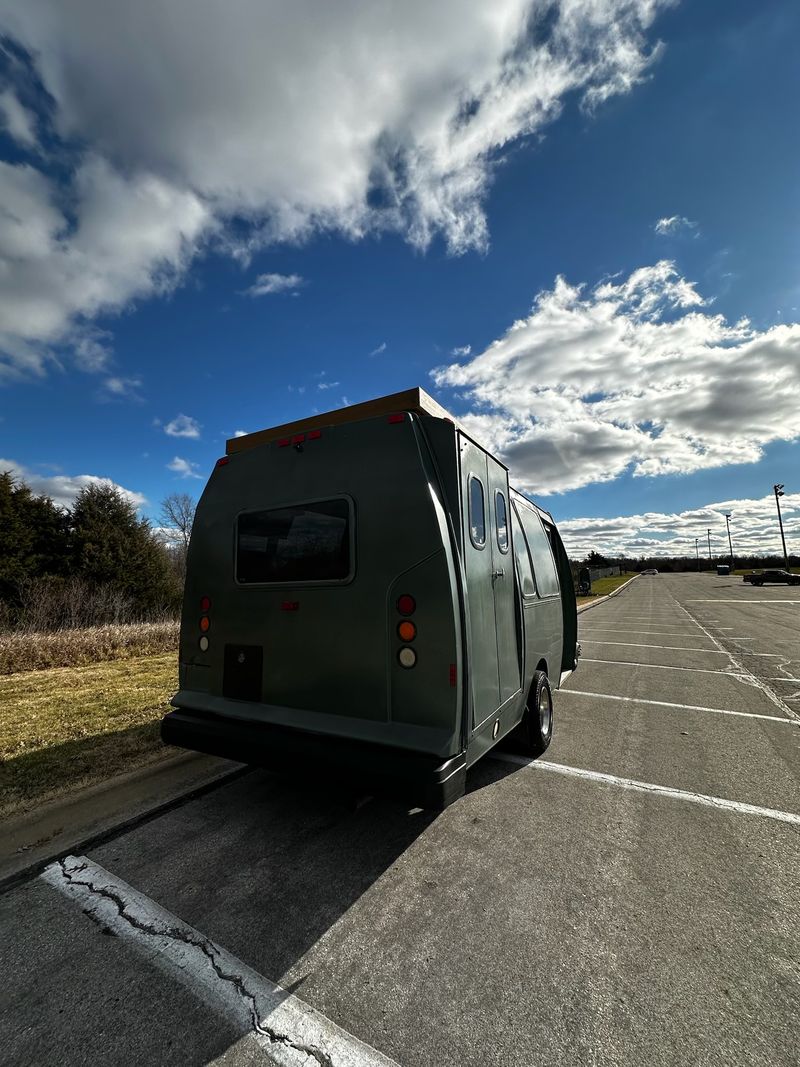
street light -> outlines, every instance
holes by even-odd
[[[779,498],[784,495],[784,484],[775,484],[773,487],[775,495],[783,551],[785,567],[788,572],[789,566],[782,520]]]
[[[724,513],[726,521],[727,532],[729,543],[731,566],[731,572],[733,572],[735,568],[730,529],[730,519],[733,513]]]
[[[697,571],[700,572],[699,548],[699,537],[695,537],[696,556],[697,562]]]
[[[710,539],[711,531],[709,527],[707,530],[708,547],[708,551],[709,559],[712,570],[713,570],[713,560],[711,550],[711,546]]]

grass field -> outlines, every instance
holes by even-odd
[[[177,655],[171,651],[124,658],[82,666],[31,670],[0,677],[0,814],[23,810],[68,790],[99,781],[168,754],[159,738],[159,723],[177,686]]]
[[[102,661],[115,660],[171,651],[177,654],[178,636],[178,623],[174,621],[107,626],[46,632],[22,633],[16,632],[0,634],[0,675],[24,671],[95,664]]]
[[[592,583],[592,596],[603,596],[608,595],[635,575],[627,572],[623,574],[599,579]]]

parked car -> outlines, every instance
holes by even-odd
[[[794,574],[785,570],[772,569],[743,575],[743,581],[758,586],[765,584],[779,584],[800,585],[800,574]]]
[[[656,576],[660,573],[656,568],[651,568],[642,571],[641,574],[644,576]]]

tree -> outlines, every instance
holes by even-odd
[[[86,487],[78,494],[71,512],[71,557],[73,571],[94,585],[109,584],[134,601],[138,613],[143,616],[168,607],[174,607],[179,594],[169,572],[169,565],[165,549],[158,541],[146,520],[138,518],[134,504],[113,485],[96,483]]]
[[[196,503],[190,495],[185,493],[172,493],[162,500],[159,520],[162,528],[168,532],[167,537],[172,558],[176,565],[176,569],[181,582],[185,581],[187,555],[196,508]]]
[[[600,567],[609,565],[606,557],[597,551],[591,550],[586,558],[586,562],[588,566]]]
[[[0,599],[16,603],[22,582],[34,578],[67,575],[69,564],[67,549],[67,513],[45,496],[35,496],[28,486],[14,478],[10,472],[0,473]]]

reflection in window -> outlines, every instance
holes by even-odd
[[[509,540],[506,500],[504,494],[496,490],[495,497],[496,533],[498,546],[502,552],[507,552]]]
[[[350,575],[350,505],[346,499],[335,499],[239,515],[237,535],[237,579],[244,583],[343,581]]]
[[[514,552],[519,570],[521,589],[524,596],[531,596],[535,595],[535,589],[531,564],[524,533],[518,519],[516,511],[512,508],[512,525]]]
[[[481,547],[485,544],[486,538],[485,506],[483,485],[477,477],[471,476],[469,484],[469,519],[471,540],[476,547]]]

